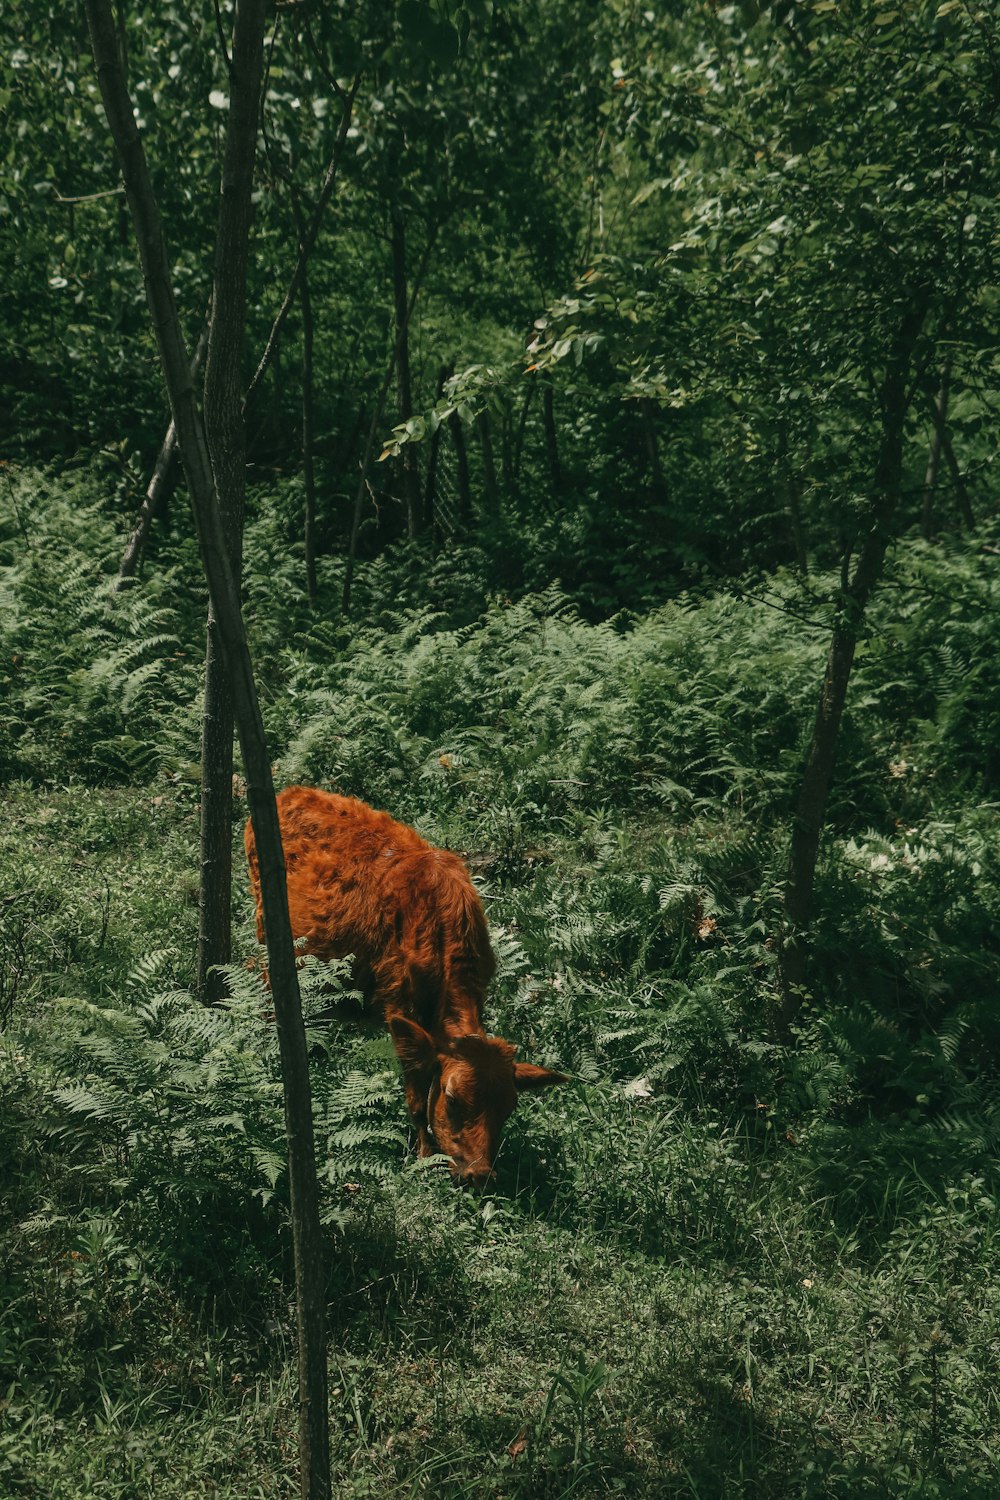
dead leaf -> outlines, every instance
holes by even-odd
[[[527,1449],[527,1429],[522,1427],[518,1435],[508,1446],[507,1451],[512,1458],[517,1458]]]

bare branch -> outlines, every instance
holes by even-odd
[[[282,304],[272,326],[263,355],[248,388],[244,402],[244,410],[249,405],[274,356],[283,327],[294,304],[304,267],[316,243],[323,214],[335,183],[342,153],[353,112],[353,103],[362,78],[360,74],[354,78],[346,103],[343,116],[331,158],[310,223],[300,247],[296,265]]]

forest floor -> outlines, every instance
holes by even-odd
[[[722,589],[641,616],[587,623],[556,590],[449,618],[406,595],[405,579],[374,569],[360,591],[369,624],[346,632],[303,610],[278,534],[251,532],[249,599],[279,777],[358,794],[467,857],[484,898],[499,962],[486,1020],[534,1061],[569,1072],[569,1084],[521,1104],[507,1125],[495,1189],[480,1199],[413,1161],[402,1089],[388,1037],[322,1018],[330,987],[319,965],[304,968],[330,1281],[330,1410],[336,1495],[753,1497],[992,1497],[1000,1492],[1000,1321],[996,984],[1000,922],[1000,811],[988,685],[997,661],[993,567],[977,553],[902,547],[892,565],[919,604],[879,618],[859,657],[820,872],[812,999],[791,1050],[773,1041],[775,941],[791,799],[822,658],[822,635],[789,634],[787,612]],[[197,918],[199,603],[182,610],[184,556],[120,597],[92,560],[103,514],[62,491],[49,538],[8,569],[0,734],[6,784],[0,819],[0,1489],[2,1500],[243,1500],[296,1494],[294,1331],[277,1048],[260,985],[237,807],[234,952],[229,1005],[206,1012],[190,996]],[[434,574],[452,603],[479,585]],[[800,584],[776,579],[773,598],[796,601]]]
[[[386,1086],[387,1053],[335,1030],[316,1070],[333,1067],[341,1047],[372,1082],[360,1116],[377,1106],[398,1134],[348,1142],[326,1185],[330,1240],[331,1412],[336,1495],[978,1495],[995,1494],[1000,1294],[995,1276],[999,1215],[975,1149],[955,1143],[947,1180],[924,1181],[907,1129],[894,1150],[891,1126],[779,1127],[675,1101],[664,1082],[585,1068],[562,1092],[522,1105],[508,1130],[496,1191],[481,1200],[413,1167],[398,1143],[405,1126],[401,1087]],[[281,1152],[273,1057],[262,1107],[261,1079],[248,1069],[227,1100],[217,1080],[221,1051],[205,1047],[193,1000],[175,996],[169,1017],[149,1001],[177,978],[171,967],[193,946],[196,803],[191,787],[14,792],[5,803],[0,858],[21,868],[29,945],[44,931],[46,975],[36,972],[0,1045],[6,1187],[0,1313],[5,1418],[0,1436],[0,1495],[36,1497],[271,1496],[295,1494],[294,1342],[281,1189],[239,1157],[240,1139]],[[501,975],[511,1024],[540,999]],[[253,951],[248,895],[242,896],[239,951]],[[124,1033],[119,1018],[140,1014],[143,1024]],[[246,1045],[259,1033],[237,1012]]]

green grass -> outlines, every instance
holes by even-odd
[[[791,1052],[773,1043],[774,939],[794,781],[823,651],[820,635],[790,635],[784,613],[734,590],[680,600],[645,617],[587,623],[558,591],[470,608],[484,590],[471,552],[434,566],[463,623],[428,608],[412,555],[361,570],[367,624],[351,629],[305,612],[282,541],[264,514],[251,526],[249,596],[280,780],[314,780],[367,798],[468,856],[487,906],[499,961],[487,1020],[532,1059],[570,1071],[570,1084],[522,1104],[507,1126],[495,1193],[480,1200],[412,1162],[403,1094],[385,1035],[322,1018],[325,976],[311,963],[303,972],[313,1054],[321,1207],[328,1243],[332,1438],[337,1495],[542,1496],[991,1497],[1000,1492],[1000,1285],[998,1274],[1000,815],[990,677],[997,657],[994,569],[980,550],[902,545],[855,679],[819,874],[814,994]],[[23,556],[14,527],[0,559],[1,643],[11,662],[0,695],[0,746],[7,778],[0,820],[0,1486],[1,1499],[293,1496],[296,1458],[292,1289],[277,1048],[257,976],[251,902],[239,876],[231,1007],[206,1013],[189,995],[197,922],[196,661],[203,624],[169,570],[190,568],[190,548],[169,548],[148,587],[121,598],[106,587],[115,531],[83,470],[64,493],[38,476],[15,476],[37,546]],[[794,579],[774,579],[770,601],[815,609]]]
[[[361,1140],[334,1148],[330,1101],[351,1073],[371,1081],[387,1063],[378,1041],[338,1029],[316,1060],[330,1257],[331,1415],[337,1495],[989,1495],[997,1490],[998,1216],[989,1144],[926,1119],[863,1113],[847,1082],[815,1089],[824,1106],[792,1115],[772,1098],[744,1098],[752,1071],[790,1096],[807,1090],[733,1037],[708,1003],[663,1011],[639,978],[678,959],[673,940],[652,951],[635,938],[653,911],[639,871],[625,882],[620,845],[606,846],[588,892],[569,841],[492,897],[501,967],[492,1016],[531,1053],[576,1067],[575,1082],[518,1110],[507,1131],[495,1194],[481,1201],[409,1166],[393,1132],[406,1124],[399,1085],[356,1112],[375,1125]],[[0,1493],[14,1497],[292,1495],[295,1462],[293,1333],[276,1075],[260,1017],[244,1004],[206,1041],[194,1002],[153,998],[182,975],[195,919],[181,874],[193,851],[190,792],[168,790],[17,791],[9,802],[3,849],[47,896],[45,932],[2,1047],[4,1228],[0,1281],[0,1386],[6,1393],[0,1452]],[[575,884],[591,927],[550,939],[552,892]],[[155,1112],[128,1085],[154,1064],[166,1086]],[[87,1113],[71,1091],[103,1088],[108,1113]],[[611,1008],[629,1011],[633,1032],[622,1038],[608,1021]],[[142,939],[159,930],[164,948],[147,960]],[[645,831],[631,848],[662,856]],[[255,1065],[222,1066],[255,1047]],[[239,935],[252,948],[246,898]]]

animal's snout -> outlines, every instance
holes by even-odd
[[[492,1169],[478,1164],[470,1165],[459,1162],[452,1162],[452,1174],[463,1187],[467,1187],[478,1193],[483,1192],[495,1178],[495,1173]]]

